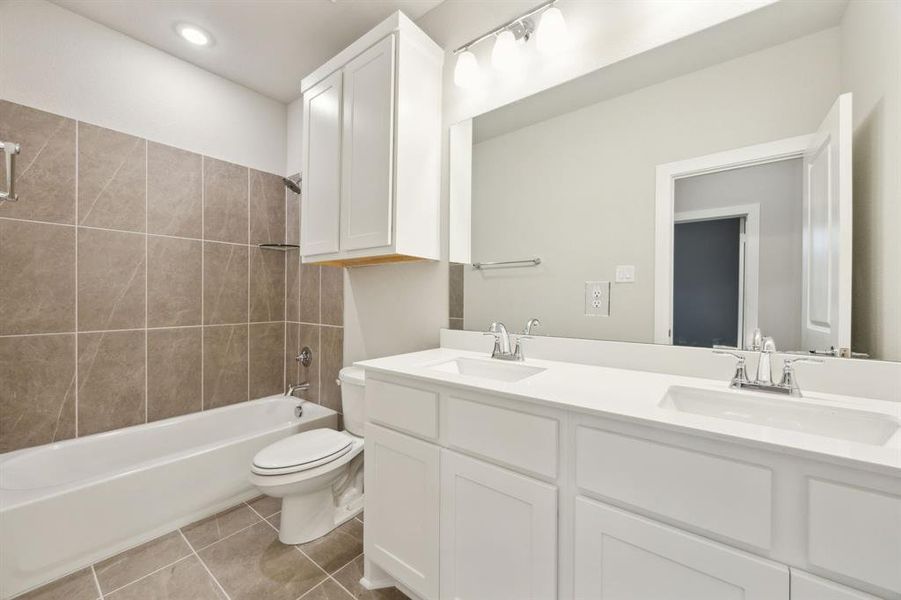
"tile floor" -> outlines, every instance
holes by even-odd
[[[363,515],[349,521],[322,538],[297,546],[282,545],[277,538],[280,503],[278,499],[261,496],[146,543],[21,596],[17,600],[297,600],[406,600],[406,596],[394,588],[374,591],[365,590],[359,583],[363,567]]]

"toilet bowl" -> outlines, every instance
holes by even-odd
[[[319,538],[362,511],[363,506],[363,427],[365,422],[364,405],[364,374],[362,368],[348,367],[340,370],[339,381],[341,388],[345,432],[328,429],[315,429],[296,434],[273,443],[257,453],[252,462],[250,480],[263,494],[282,499],[281,523],[279,529],[279,540],[286,544],[300,544]]]

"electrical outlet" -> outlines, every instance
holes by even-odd
[[[618,265],[616,268],[616,274],[615,281],[618,283],[631,283],[635,282],[635,265]]]
[[[609,316],[610,312],[610,295],[611,285],[609,281],[585,281],[585,315],[590,316]]]

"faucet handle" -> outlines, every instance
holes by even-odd
[[[798,357],[796,358],[789,358],[783,359],[783,367],[782,374],[779,386],[790,390],[791,395],[800,397],[801,393],[793,367],[795,363],[810,363],[821,364],[825,361],[821,359],[805,357]]]
[[[737,388],[749,383],[749,379],[747,375],[746,360],[744,356],[740,354],[722,349],[713,349],[714,354],[730,356],[734,357],[737,361],[734,373],[729,386]]]

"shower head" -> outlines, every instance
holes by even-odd
[[[284,185],[292,192],[296,194],[300,194],[301,190],[300,186],[301,176],[296,174],[295,176],[282,178]]]

